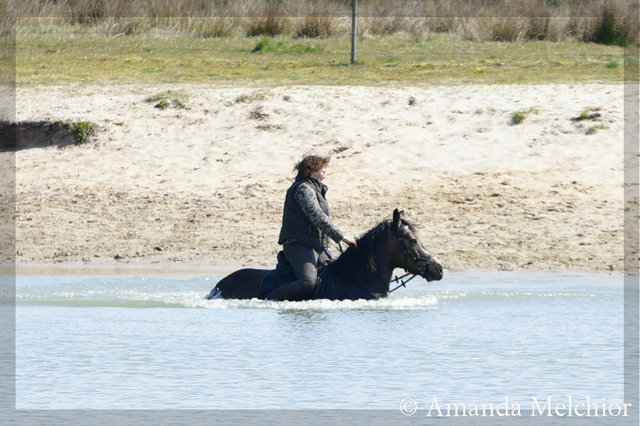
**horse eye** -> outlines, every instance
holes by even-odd
[[[410,238],[410,242],[413,244],[416,244],[417,243],[417,239],[412,238],[411,240]]]

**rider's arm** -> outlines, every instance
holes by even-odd
[[[303,212],[314,226],[333,240],[337,242],[342,241],[344,235],[333,223],[329,217],[322,210],[319,205],[315,191],[304,183],[298,186],[294,194],[294,198],[301,208]]]

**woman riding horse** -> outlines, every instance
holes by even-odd
[[[313,294],[317,280],[317,269],[318,259],[326,251],[329,237],[337,243],[342,241],[351,246],[356,246],[355,239],[344,235],[333,223],[330,218],[330,211],[326,196],[328,187],[322,183],[326,175],[330,158],[312,155],[303,158],[294,168],[298,173],[294,182],[288,190],[286,194],[282,224],[278,244],[282,244],[285,259],[291,266],[297,279],[278,288],[265,297],[269,300],[283,300],[298,301],[307,299]]]

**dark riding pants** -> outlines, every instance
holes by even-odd
[[[314,249],[300,242],[284,243],[284,254],[286,259],[292,267],[297,280],[284,285],[275,290],[266,297],[269,300],[283,300],[298,301],[308,299],[313,296],[317,280],[317,267],[319,255]]]

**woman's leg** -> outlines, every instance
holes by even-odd
[[[315,288],[317,280],[317,267],[318,253],[310,247],[302,243],[288,243],[284,245],[284,253],[285,257],[292,267],[297,280],[284,285],[275,290],[266,297],[267,300],[283,300],[298,301],[307,299],[311,297]]]

